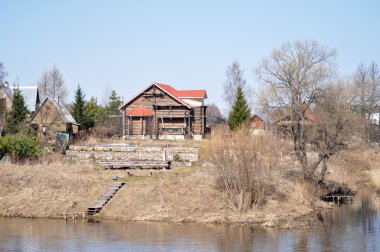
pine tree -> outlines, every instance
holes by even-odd
[[[77,123],[83,124],[81,123],[83,123],[85,119],[84,117],[85,99],[85,95],[82,91],[79,85],[76,91],[75,92],[75,100],[73,106],[73,110],[72,114]]]
[[[118,96],[115,90],[112,90],[109,100],[109,105],[108,103],[107,110],[109,115],[115,115],[119,114],[119,109],[118,109],[122,104],[122,102],[120,96]]]
[[[250,117],[250,110],[243,92],[241,87],[238,87],[236,93],[236,97],[231,111],[228,118],[228,124],[231,130],[234,130],[238,128],[242,123],[247,121]]]
[[[26,124],[26,119],[29,113],[24,98],[19,89],[15,89],[14,91],[12,105],[12,109],[10,112],[7,123],[6,132],[10,134],[15,134],[19,132],[22,127]]]

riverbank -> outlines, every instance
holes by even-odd
[[[223,192],[217,189],[212,174],[212,169],[206,164],[195,167],[178,167],[171,170],[129,170],[135,176],[128,176],[126,171],[103,170],[100,166],[89,163],[78,163],[59,160],[29,165],[0,165],[0,216],[34,217],[63,218],[64,212],[81,212],[91,205],[112,182],[112,175],[117,175],[119,180],[127,183],[110,201],[97,216],[97,218],[136,221],[175,222],[230,223],[241,223],[255,225],[266,228],[308,228],[319,227],[323,224],[318,218],[318,213],[332,205],[319,200],[317,196],[321,193],[316,186],[299,178],[299,169],[292,158],[287,157],[286,164],[273,173],[275,185],[271,194],[267,196],[265,204],[244,212],[229,207]],[[344,183],[355,190],[366,188],[373,191],[380,190],[378,182],[380,173],[378,169],[380,162],[379,154],[371,150],[365,152],[355,151],[347,152],[343,159],[338,159],[334,161],[327,179],[340,183]],[[364,162],[364,157],[371,162]]]

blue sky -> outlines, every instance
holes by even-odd
[[[322,44],[338,51],[337,61],[339,72],[344,76],[352,73],[360,62],[368,63],[374,61],[380,64],[380,1],[121,1],[0,1],[1,23],[0,60],[5,66],[8,73],[7,80],[11,83],[18,81],[20,85],[32,85],[36,83],[44,70],[50,68],[55,64],[62,71],[71,101],[78,82],[86,94],[86,99],[96,95],[101,102],[109,90],[114,89],[126,100],[154,81],[169,84],[178,89],[206,89],[209,97],[208,103],[214,102],[222,108],[226,108],[222,98],[226,70],[233,60],[238,60],[244,69],[247,83],[255,89],[260,85],[251,71],[262,58],[270,55],[272,49],[280,47],[284,42],[297,40],[316,39]]]

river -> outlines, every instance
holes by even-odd
[[[365,203],[352,207],[343,206],[323,213],[325,227],[317,230],[276,230],[266,231],[247,226],[236,225],[178,224],[131,222],[114,221],[106,220],[89,222],[80,220],[42,219],[0,218],[0,251],[380,251],[380,212],[371,211]]]

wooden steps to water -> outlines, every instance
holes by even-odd
[[[98,161],[98,163],[102,165],[105,169],[113,169],[134,168],[142,168],[140,169],[147,168],[152,168],[161,169],[165,168],[166,169],[170,169],[171,167],[171,161]]]
[[[333,202],[337,204],[351,204],[353,203],[354,195],[325,195],[321,197],[321,199],[327,202]]]
[[[87,214],[88,216],[92,216],[97,213],[99,213],[102,209],[102,207],[108,203],[108,202],[116,193],[125,183],[126,182],[114,182],[113,184],[109,186],[107,190],[100,196],[96,202],[89,207],[87,209]]]

